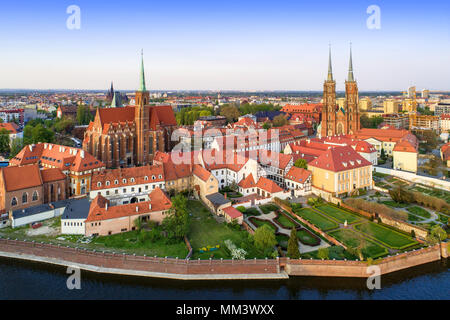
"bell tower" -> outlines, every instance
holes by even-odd
[[[149,93],[146,89],[144,69],[143,52],[141,52],[141,60],[140,81],[140,85],[139,90],[135,94],[135,114],[136,136],[135,138],[136,142],[136,164],[141,165],[147,164],[148,160],[148,154],[147,141],[149,138],[149,105],[148,107],[149,99]]]
[[[321,130],[321,137],[331,136],[335,134],[336,126],[336,83],[333,79],[332,69],[331,54],[331,46],[329,49],[329,59],[327,80],[324,82],[323,99],[322,115]]]

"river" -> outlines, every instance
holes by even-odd
[[[69,290],[66,286],[67,275],[63,267],[10,259],[0,258],[0,299],[178,299],[183,300],[196,299],[284,299],[405,299],[450,299],[450,279],[449,260],[436,262],[382,276],[380,290],[367,290],[365,279],[296,277],[287,280],[211,281],[185,281],[104,275],[85,271],[81,271],[81,290]]]

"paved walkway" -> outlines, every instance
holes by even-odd
[[[273,222],[277,228],[277,232],[278,232],[287,236],[290,237],[291,230],[289,229],[283,228],[274,222],[276,215],[273,211],[268,214],[264,214],[260,208],[256,206],[257,210],[262,214],[259,216],[254,217],[259,219]],[[329,244],[319,237],[320,241],[321,241],[319,245],[315,246],[311,246],[307,245],[304,244],[299,241],[299,249],[300,253],[305,253],[313,251],[315,251],[321,248],[325,248],[330,246]],[[254,229],[258,228],[250,222],[246,216],[245,221]],[[305,228],[303,225],[301,226]]]

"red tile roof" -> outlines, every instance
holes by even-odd
[[[148,165],[146,166],[126,168],[110,169],[95,173],[92,175],[91,190],[96,190],[113,188],[143,184],[162,182],[165,180],[163,166],[161,165],[154,165],[152,166]],[[108,181],[110,185],[106,185]],[[131,180],[134,179],[134,182]]]
[[[307,164],[308,165],[319,168],[335,172],[344,171],[353,169],[372,165],[371,163],[360,155],[352,148],[348,146],[337,146],[333,148],[328,150],[316,159]]]
[[[250,188],[252,188],[256,186],[252,173],[251,173],[244,179],[243,179],[239,182],[238,186],[245,189]]]
[[[211,175],[211,173],[207,170],[201,166],[197,164],[196,163],[193,167],[193,174],[200,178],[201,180],[205,181],[209,180],[208,179]]]
[[[43,183],[51,182],[55,181],[64,180],[67,178],[65,174],[58,168],[51,168],[47,169],[41,170],[41,174]]]
[[[7,191],[14,191],[29,188],[40,186],[42,185],[42,178],[40,172],[39,166],[36,164],[32,164],[21,167],[11,166],[1,168],[2,179],[4,182],[6,192]]]
[[[168,210],[173,206],[169,198],[160,188],[155,188],[149,195],[150,200],[142,202],[115,206],[109,206],[109,201],[101,195],[99,195],[92,201],[86,222],[100,221],[104,220],[115,219],[123,217],[130,216],[152,212],[156,212],[166,210]]]
[[[285,179],[291,180],[295,182],[302,183],[303,183],[311,176],[311,172],[308,170],[301,168],[300,168],[293,166],[285,176]]]
[[[256,187],[264,190],[267,192],[272,193],[277,193],[282,191],[284,190],[273,181],[264,177],[260,177],[256,185]]]
[[[223,209],[223,212],[227,215],[232,219],[236,219],[243,216],[241,212],[235,208],[231,206]]]
[[[12,122],[13,123],[9,122],[7,123],[0,123],[0,132],[3,128],[4,129],[10,132],[8,133],[10,134],[17,134],[19,128],[17,124]]]

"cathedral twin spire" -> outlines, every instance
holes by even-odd
[[[356,81],[354,79],[352,60],[352,52],[351,43],[350,45],[350,55],[349,64],[348,77],[347,81],[352,82]],[[330,45],[329,52],[329,57],[328,72],[327,81],[333,81],[332,67],[331,52],[331,47]]]

